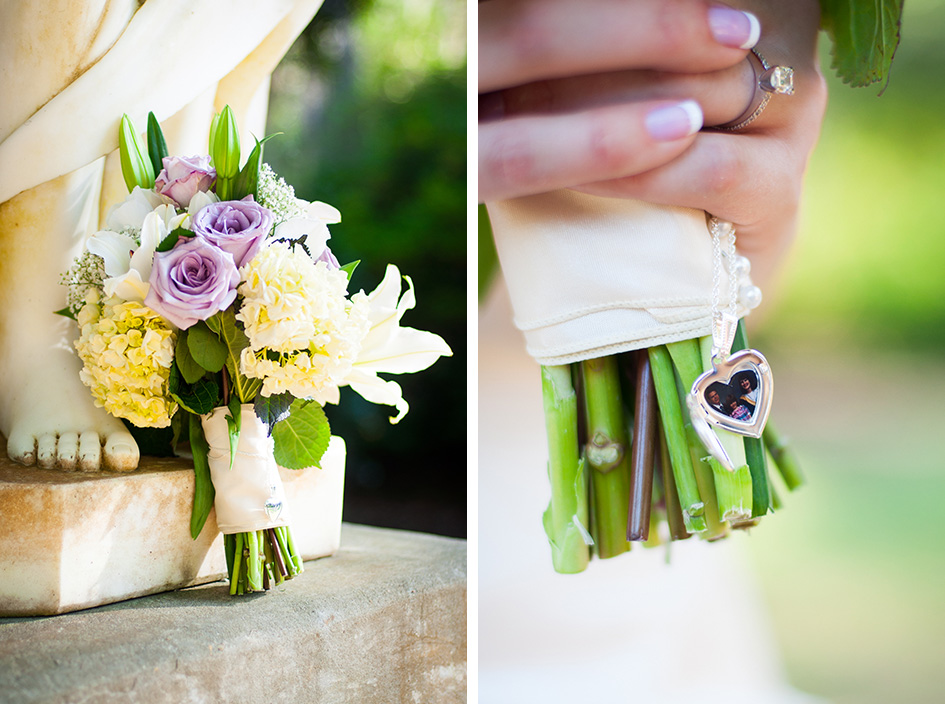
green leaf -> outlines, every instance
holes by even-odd
[[[350,281],[354,272],[360,263],[361,260],[356,260],[340,267],[341,271],[345,272],[349,281]]]
[[[258,174],[262,163],[263,151],[263,145],[270,139],[282,133],[277,133],[266,137],[261,141],[257,139],[254,147],[247,161],[235,179],[231,196],[234,199],[240,199],[248,195],[253,195],[255,199],[258,195]]]
[[[154,186],[154,174],[145,147],[141,144],[136,130],[128,115],[124,114],[121,120],[119,132],[119,146],[122,174],[129,192],[136,186],[149,189]]]
[[[230,451],[230,458],[229,469],[232,470],[233,465],[237,452],[241,426],[241,405],[239,400],[235,395],[232,396],[228,405],[229,412],[225,417],[228,427]]]
[[[309,467],[320,467],[320,462],[330,440],[330,429],[328,421],[321,406],[314,402],[297,400],[292,404],[290,417],[275,424],[272,434],[274,441],[274,453],[277,464],[288,469],[303,469]]]
[[[195,361],[190,351],[187,340],[188,334],[188,330],[181,330],[178,334],[175,350],[174,359],[185,382],[189,384],[193,384],[203,377],[207,370],[206,370]]]
[[[194,361],[204,369],[210,372],[218,372],[222,370],[227,360],[227,347],[205,322],[199,322],[188,329],[187,342],[189,350],[193,357]]]
[[[75,316],[69,307],[66,307],[61,309],[53,312],[56,315],[64,316],[73,320],[77,320]]]
[[[196,415],[190,415],[189,434],[194,463],[195,477],[195,487],[190,526],[192,539],[196,540],[206,522],[209,512],[213,505],[215,492],[210,475],[208,459],[209,446],[204,436],[200,418]]]
[[[185,410],[200,415],[211,412],[218,404],[220,396],[219,386],[215,380],[210,378],[202,378],[193,384],[186,384],[178,367],[175,363],[171,368],[169,379],[169,390],[172,397]]]
[[[876,0],[853,2],[849,0],[821,0],[821,24],[833,43],[831,66],[844,82],[856,87],[860,87],[880,82],[886,83],[893,58],[899,43],[903,0]]]
[[[189,238],[194,236],[194,232],[185,228],[179,227],[169,233],[159,244],[155,249],[155,252],[163,252],[170,251],[177,243],[181,237]]]
[[[268,433],[271,437],[275,424],[289,417],[291,408],[294,398],[289,392],[281,394],[269,396],[258,395],[255,399],[254,404],[254,410],[256,415],[260,421],[268,426]]]
[[[162,130],[158,121],[153,112],[149,112],[147,130],[147,145],[155,179],[159,175],[163,168],[163,158],[169,155],[168,150]]]
[[[234,310],[230,308],[209,318],[206,322],[210,329],[220,337],[227,350],[226,366],[229,372],[234,391],[242,403],[252,403],[263,382],[258,379],[248,379],[239,372],[239,361],[242,350],[249,346],[249,341],[240,323],[236,320]]]

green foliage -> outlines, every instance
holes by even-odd
[[[262,141],[257,139],[254,147],[246,163],[240,171],[234,182],[231,198],[237,200],[249,195],[253,195],[254,199],[258,199],[257,190],[258,186],[259,172],[263,157],[263,145],[269,140],[281,133],[266,136]]]
[[[205,322],[199,322],[187,329],[187,347],[194,361],[207,371],[215,373],[222,370],[227,361],[228,347],[221,340],[219,336],[213,332]]]
[[[232,390],[243,404],[252,402],[263,382],[258,379],[248,379],[239,372],[239,361],[242,350],[249,346],[249,341],[240,323],[235,319],[235,311],[231,308],[214,315],[206,321],[210,330],[214,331],[225,348],[225,364],[233,386]]]
[[[169,155],[165,139],[161,128],[153,112],[149,112],[148,118],[147,135],[147,141],[148,151],[152,165],[155,180],[163,168],[163,159]]]
[[[295,398],[287,392],[286,393],[270,396],[257,395],[254,401],[254,410],[256,415],[262,423],[266,424],[268,428],[268,433],[271,437],[275,424],[289,417],[291,406]]]
[[[887,81],[890,67],[899,42],[903,0],[820,0],[822,26],[833,42],[832,66],[844,82],[859,87]]]
[[[200,419],[198,415],[189,415],[189,437],[193,456],[195,472],[195,488],[190,527],[192,539],[197,539],[205,523],[214,500],[215,492],[211,479],[208,459],[209,447],[204,435]]]
[[[360,260],[356,260],[341,267],[341,270],[346,273],[349,283],[354,273],[360,263]]]
[[[328,446],[331,432],[328,421],[321,406],[314,402],[296,400],[292,405],[289,417],[275,424],[272,433],[274,444],[274,453],[277,464],[288,469],[303,469],[309,467],[320,467],[320,460]]]
[[[239,398],[234,395],[230,398],[228,406],[228,412],[225,418],[227,424],[229,441],[230,461],[229,467],[231,470],[237,453],[241,427],[241,414],[242,410]]]
[[[185,382],[189,384],[195,384],[207,371],[198,363],[194,359],[190,352],[188,341],[189,334],[187,330],[181,330],[178,334],[174,356],[176,364]]]
[[[185,410],[198,415],[209,413],[217,406],[220,399],[220,391],[217,382],[210,378],[202,377],[193,383],[186,383],[176,362],[171,368],[169,379],[169,390],[172,397]]]
[[[156,254],[157,253],[170,251],[177,243],[181,237],[193,237],[193,232],[184,228],[178,227],[169,233],[158,245],[155,249]]]

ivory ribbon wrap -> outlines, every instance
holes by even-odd
[[[273,439],[267,435],[267,428],[257,417],[251,404],[241,405],[241,425],[236,457],[230,469],[229,433],[226,418],[229,409],[221,406],[202,418],[204,433],[209,446],[209,463],[212,481],[216,492],[214,504],[218,527],[223,534],[231,534],[256,531],[273,527],[288,525],[290,518],[283,485],[273,453]],[[281,513],[274,519],[270,519],[265,510],[265,503],[271,499],[282,504]],[[274,486],[274,493],[269,489]]]
[[[515,315],[515,324],[525,335],[528,353],[543,366],[565,364],[710,334],[713,254],[704,211],[658,206],[638,201],[596,197],[568,190],[558,191],[487,204],[498,252]],[[727,300],[727,281],[721,281],[721,300]]]

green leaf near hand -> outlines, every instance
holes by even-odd
[[[217,334],[226,349],[226,363],[232,385],[232,390],[238,397],[242,403],[252,403],[263,382],[258,379],[249,379],[240,373],[240,367],[239,362],[242,350],[249,346],[249,341],[241,325],[236,319],[234,310],[230,308],[209,318],[206,322],[212,332]]]
[[[903,0],[875,0],[852,2],[848,0],[820,0],[822,27],[833,42],[832,66],[844,82],[856,87],[860,87],[887,80],[890,66],[899,43]]]
[[[274,441],[274,453],[277,464],[288,469],[303,469],[309,467],[320,467],[320,462],[330,440],[330,429],[328,421],[321,406],[317,403],[297,400],[292,405],[289,417],[275,424],[272,434]]]
[[[220,372],[227,361],[227,347],[214,332],[210,330],[206,323],[199,322],[188,329],[187,344],[194,361],[206,370],[212,372]]]

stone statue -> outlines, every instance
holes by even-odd
[[[0,430],[7,439],[8,457],[19,463],[64,469],[131,471],[137,467],[140,452],[121,422],[93,405],[92,396],[79,380],[80,363],[72,348],[75,323],[52,313],[65,305],[60,278],[112,205],[126,195],[117,153],[118,123],[125,112],[143,129],[149,110],[161,121],[171,154],[205,154],[211,115],[229,103],[236,115],[245,144],[264,133],[270,73],[317,10],[322,0],[232,0],[224,5],[212,0],[53,0],[41,3],[5,2],[0,5],[0,290]]]

